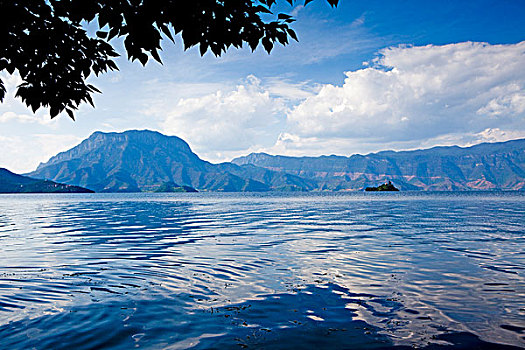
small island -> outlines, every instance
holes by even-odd
[[[399,191],[399,189],[394,186],[391,182],[392,181],[388,181],[388,183],[383,184],[377,187],[367,187],[366,186],[365,191]]]
[[[197,190],[192,187],[183,185],[182,186],[177,184],[173,182],[164,182],[164,183],[160,185],[157,189],[154,190],[154,192],[198,192]]]

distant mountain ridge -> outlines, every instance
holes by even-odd
[[[13,173],[5,168],[0,168],[0,193],[86,193],[93,192],[87,189],[75,186],[56,183],[55,182],[36,179],[31,178]]]
[[[464,148],[456,146],[446,147],[442,146],[424,150],[404,151],[384,151],[365,155],[305,157],[274,156],[263,153],[256,153],[234,159],[232,163],[239,165],[248,164],[298,176],[316,181],[320,190],[357,190],[382,183],[390,180],[403,190],[525,190],[525,139],[494,143],[486,143]]]
[[[121,133],[110,133],[96,132],[72,149],[60,153],[38,167],[30,176],[87,188],[99,192],[120,192],[161,191],[176,188],[194,188],[200,191],[342,191],[361,190],[370,186],[377,186],[390,180],[401,190],[525,190],[525,139],[498,143],[482,144],[466,148],[454,146],[402,152],[386,151],[365,155],[305,157],[274,156],[262,153],[256,153],[234,159],[231,163],[212,164],[199,158],[183,139],[147,130],[131,130]]]
[[[315,184],[292,175],[275,172],[261,168],[253,171],[251,166],[241,167],[230,163],[213,164],[201,159],[192,151],[186,142],[175,136],[167,136],[154,131],[144,130],[131,130],[121,133],[110,133],[96,132],[78,145],[53,157],[47,162],[39,165],[37,169],[28,175],[35,177],[49,179],[88,188],[98,192],[125,192],[158,191],[163,184],[172,183],[201,190],[214,191],[266,191],[284,189],[306,190],[315,186]]]

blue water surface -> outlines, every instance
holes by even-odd
[[[397,193],[299,194],[220,194],[214,193],[144,194],[0,195],[0,348],[11,349],[186,349],[234,348],[273,349],[317,348],[322,349],[387,349],[391,348],[466,349],[525,348],[525,192],[401,192]]]

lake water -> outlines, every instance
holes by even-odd
[[[269,349],[316,348],[320,349],[457,348],[504,349],[525,348],[525,193],[398,193],[302,194],[91,194],[69,195],[0,195],[0,349],[123,349],[244,348]]]

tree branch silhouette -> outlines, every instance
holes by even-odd
[[[0,0],[0,36],[2,44],[0,48],[0,71],[6,71],[10,74],[18,72],[23,82],[17,87],[16,96],[35,112],[42,107],[49,108],[52,119],[64,110],[72,119],[80,104],[86,102],[93,106],[92,94],[100,91],[85,81],[92,74],[98,75],[111,70],[119,70],[114,60],[118,55],[110,42],[114,38],[122,38],[128,59],[145,65],[151,57],[160,63],[161,42],[165,37],[174,42],[176,35],[180,34],[185,50],[198,44],[201,56],[210,51],[218,57],[231,47],[240,48],[247,44],[253,52],[260,44],[269,54],[276,43],[286,46],[290,39],[298,40],[297,35],[289,25],[296,20],[290,15],[285,13],[273,14],[272,9],[277,0],[68,0]],[[86,22],[94,23],[99,27],[95,37],[90,37],[84,26]],[[5,84],[0,79],[0,102],[4,99],[6,92]],[[340,0],[325,0],[334,8]],[[286,0],[291,6],[296,0]],[[305,6],[314,0],[304,0]]]

